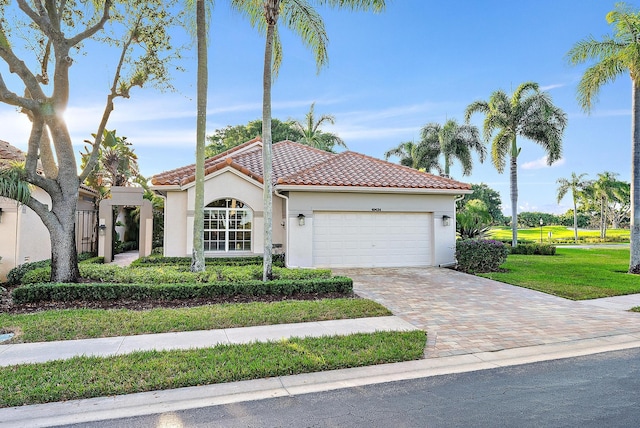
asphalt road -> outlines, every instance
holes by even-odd
[[[172,413],[75,425],[85,427],[303,427],[466,427],[640,427],[640,348],[596,355],[460,374],[448,375],[296,396],[204,408]]]

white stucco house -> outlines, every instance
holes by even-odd
[[[7,274],[11,269],[24,263],[37,261],[51,258],[51,244],[49,232],[40,218],[33,210],[11,199],[0,197],[0,282],[5,282]],[[80,187],[76,211],[76,243],[78,252],[88,252],[95,251],[97,240],[96,222],[97,218],[96,203],[98,192],[82,184]],[[5,141],[0,140],[0,167],[10,162],[16,161],[21,162],[25,160],[25,153]],[[32,196],[44,204],[51,204],[51,199],[45,191],[35,185],[32,189]]]
[[[289,141],[273,143],[273,234],[274,252],[284,252],[287,267],[376,267],[449,265],[455,261],[455,199],[461,195],[471,192],[471,185],[419,171],[350,151],[334,154]],[[264,240],[262,142],[257,138],[205,161],[205,251],[207,256],[262,255]],[[152,179],[152,189],[165,198],[164,255],[169,256],[186,256],[191,255],[195,188],[195,164],[156,174]]]

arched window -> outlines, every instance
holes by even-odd
[[[232,198],[218,200],[208,204],[204,211],[204,241],[205,251],[225,252],[236,251],[251,251],[251,245],[252,223],[253,212],[250,208],[246,207],[244,203]]]

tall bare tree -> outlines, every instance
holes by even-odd
[[[52,244],[52,265],[51,280],[57,282],[76,282],[79,275],[75,239],[75,215],[79,186],[93,169],[97,160],[102,138],[117,98],[130,98],[132,88],[148,83],[167,84],[167,68],[173,51],[166,29],[172,25],[176,15],[171,13],[174,1],[145,0],[90,2],[72,2],[64,0],[32,1],[17,0],[0,2],[0,58],[18,78],[8,86],[4,76],[0,72],[0,102],[15,106],[32,120],[24,171],[19,179],[43,189],[51,198],[50,204],[30,196],[24,203],[40,217],[49,232]],[[70,101],[73,78],[70,73],[76,55],[80,56],[91,40],[106,40],[117,47],[120,52],[102,116],[98,122],[90,157],[83,171],[79,175],[71,137],[64,115]],[[20,37],[26,33],[33,50],[22,49]],[[26,65],[33,61],[26,59],[31,52],[39,64],[33,70]],[[116,38],[106,36],[104,30],[107,25],[116,34]],[[2,192],[1,196],[16,198],[17,194]]]

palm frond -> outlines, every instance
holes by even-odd
[[[32,186],[26,180],[26,173],[24,167],[24,162],[12,162],[6,165],[0,165],[0,196],[15,200],[21,203],[25,204],[30,200],[31,196]]]

